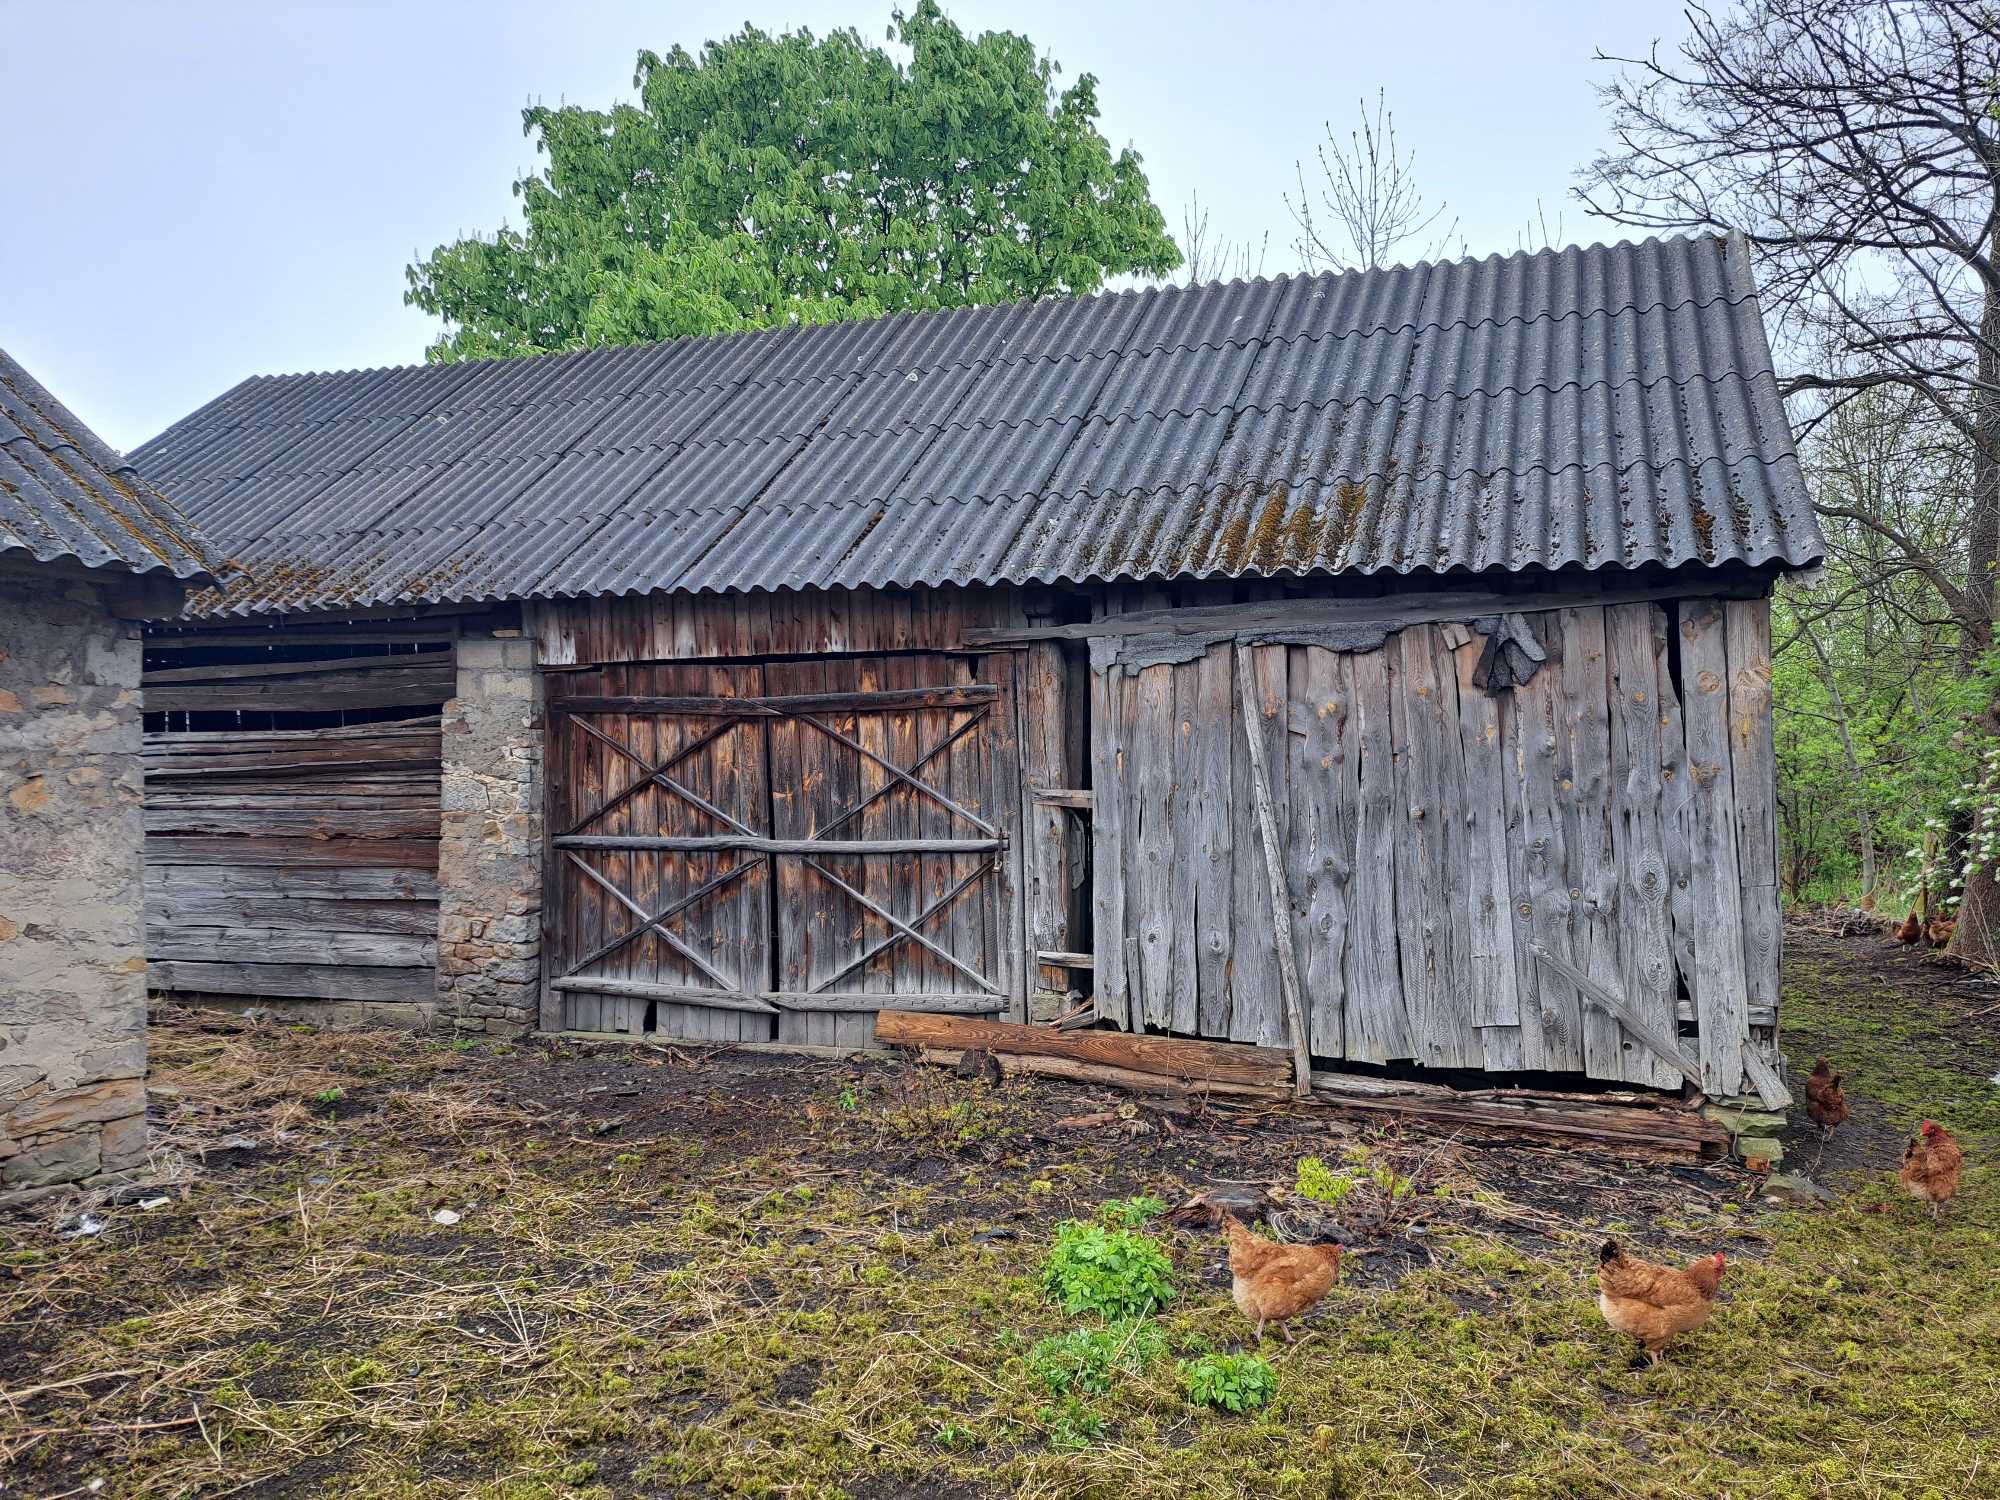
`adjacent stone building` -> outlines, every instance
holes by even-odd
[[[200,541],[184,517],[7,355],[0,350],[0,1206],[69,1182],[91,1182],[145,1163],[146,977],[143,941],[140,619],[176,612],[186,583],[211,581]]]

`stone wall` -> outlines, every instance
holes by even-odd
[[[101,1180],[145,1163],[146,974],[144,957],[139,683],[142,653],[136,625],[112,618],[107,591],[125,586],[120,578],[95,579],[76,570],[0,565],[0,1205],[22,1201],[65,1183]]]
[[[438,1024],[449,1030],[517,1035],[537,1025],[540,986],[542,879],[542,685],[532,640],[515,636],[462,639],[457,647],[457,694],[445,707],[442,742]]]

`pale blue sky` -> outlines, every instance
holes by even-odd
[[[401,301],[404,264],[458,233],[496,228],[513,210],[509,182],[535,159],[518,117],[530,97],[602,105],[629,94],[636,50],[698,44],[752,21],[768,30],[850,24],[880,40],[894,0],[136,0],[0,0],[0,97],[6,98],[8,187],[0,211],[0,342],[115,446],[129,448],[248,374],[417,362],[435,328]],[[1360,98],[1383,86],[1427,191],[1449,201],[1470,254],[1514,250],[1539,198],[1567,242],[1620,237],[1566,200],[1573,173],[1603,139],[1592,48],[1629,52],[1681,35],[1680,5],[1657,0],[1607,6],[1582,0],[1200,5],[1177,0],[945,0],[966,30],[1019,29],[1074,73],[1098,75],[1106,136],[1141,151],[1157,198],[1178,233],[1182,204],[1198,189],[1216,228],[1238,237],[1272,231],[1267,274],[1293,268],[1283,194],[1329,115],[1344,132]]]

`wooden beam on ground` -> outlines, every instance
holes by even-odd
[[[1291,1056],[1279,1049],[1150,1035],[1098,1031],[1064,1033],[1037,1026],[982,1021],[897,1010],[882,1010],[876,1017],[875,1038],[880,1044],[951,1049],[977,1049],[1007,1055],[1065,1058],[1079,1063],[1106,1066],[1195,1085],[1225,1083],[1248,1085],[1283,1092],[1290,1088],[1293,1078]]]
[[[1598,1151],[1622,1159],[1679,1164],[1722,1159],[1730,1146],[1726,1129],[1662,1096],[1623,1092],[1601,1095],[1534,1090],[1489,1089],[1463,1093],[1435,1084],[1325,1072],[1313,1074],[1313,1092],[1305,1105],[1372,1119],[1402,1118],[1451,1135],[1487,1141]],[[967,1051],[991,1055],[1004,1076],[1038,1076],[1141,1092],[1204,1092],[1224,1098],[1275,1105],[1296,1104],[1287,1054],[1277,1049],[1107,1032],[1060,1033],[1044,1028],[973,1022],[887,1011],[878,1015],[877,1043],[916,1047],[919,1061],[954,1066]],[[1196,1080],[1172,1049],[1199,1048],[1250,1055],[1259,1059],[1256,1078],[1224,1078],[1219,1068]]]

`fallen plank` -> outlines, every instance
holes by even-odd
[[[1288,1091],[1293,1075],[1291,1054],[1280,1049],[1139,1034],[1104,1032],[1060,1033],[1041,1027],[886,1009],[877,1015],[875,1037],[880,1044],[957,1049],[979,1048],[999,1054],[1069,1059],[1080,1063],[1124,1069],[1139,1074],[1210,1084],[1231,1083]]]
[[[1041,1076],[1076,1082],[1105,1084],[1133,1092],[1178,1095],[1194,1093],[1283,1104],[1294,1099],[1291,1087],[1248,1084],[1209,1080],[1191,1081],[1109,1065],[1083,1062],[1073,1058],[1030,1054],[987,1053],[998,1065],[1003,1076]],[[920,1062],[956,1067],[969,1049],[921,1047],[917,1055]]]
[[[1464,1094],[1440,1085],[1315,1072],[1312,1095],[1303,1105],[1378,1119],[1396,1117],[1468,1139],[1595,1150],[1626,1159],[1686,1163],[1720,1159],[1728,1150],[1727,1131],[1671,1100],[1647,1094],[1567,1094],[1543,1090],[1484,1090]],[[1295,1103],[1291,1059],[1284,1050],[1107,1032],[1062,1034],[1043,1028],[883,1010],[877,1017],[877,1043],[917,1047],[919,1061],[954,1066],[965,1050],[990,1053],[1005,1076],[1042,1076],[1150,1093],[1200,1093],[1274,1104]],[[1212,1053],[1251,1054],[1228,1069]]]

